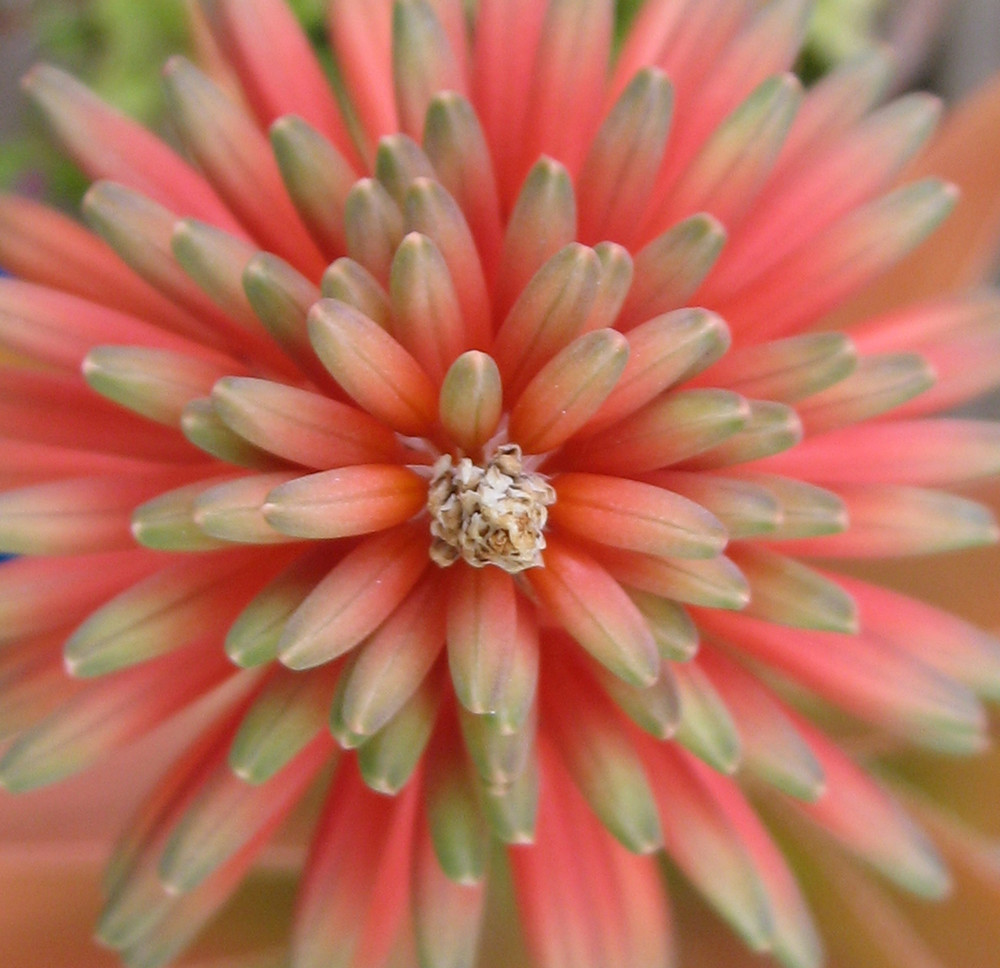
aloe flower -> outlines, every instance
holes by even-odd
[[[1000,297],[981,290],[859,318],[850,301],[925,239],[954,205],[955,189],[933,177],[899,184],[899,174],[933,130],[939,105],[921,94],[877,106],[890,71],[879,55],[846,64],[806,93],[790,73],[809,15],[801,0],[648,0],[613,55],[612,0],[415,0],[335,0],[329,10],[334,89],[283,0],[217,0],[193,6],[199,66],[176,58],[164,70],[168,110],[179,153],[51,67],[35,67],[24,86],[92,184],[82,208],[89,229],[23,198],[0,200],[0,313],[0,344],[14,357],[1,382],[0,549],[24,556],[0,569],[1,784],[23,792],[76,774],[169,721],[183,751],[161,768],[159,746],[119,777],[124,800],[153,764],[159,777],[126,826],[105,875],[97,937],[132,966],[164,965],[182,952],[282,838],[298,884],[287,940],[239,963],[363,968],[474,965],[479,955],[546,968],[655,968],[673,963],[674,930],[660,852],[752,948],[791,968],[819,966],[823,948],[794,871],[840,883],[848,854],[921,897],[943,896],[950,879],[918,818],[857,757],[881,743],[963,754],[982,749],[989,729],[979,698],[1000,696],[1000,644],[964,620],[855,576],[837,562],[940,552],[993,542],[998,530],[986,507],[940,488],[1000,471],[1000,426],[934,414],[1000,384]],[[528,955],[516,953],[510,910],[517,909]],[[242,922],[250,947],[262,922]]]

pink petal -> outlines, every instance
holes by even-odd
[[[948,214],[957,196],[956,188],[931,179],[910,185],[856,209],[763,274],[738,293],[709,305],[730,322],[736,340],[751,339],[755,342],[790,333],[834,307],[894,264],[926,237]],[[802,286],[803,298],[787,300],[783,285],[775,282],[795,277]]]
[[[311,276],[318,277],[326,263],[302,225],[287,195],[269,144],[252,119],[206,76],[181,58],[173,58],[165,69],[166,88],[173,118],[188,149],[235,214],[262,246],[277,253]]]
[[[549,155],[564,163],[571,172],[577,172],[588,143],[598,125],[609,58],[613,23],[613,4],[606,0],[553,0],[547,8],[532,74],[532,85],[528,95],[524,138],[522,142],[521,171],[525,173],[540,155]]]
[[[416,138],[422,133],[427,109],[434,95],[440,90],[454,90],[461,94],[465,94],[465,83],[459,60],[451,48],[450,40],[432,5],[426,0],[409,0],[394,5],[392,28],[392,61],[395,95],[400,124],[398,129]]]
[[[620,478],[589,474],[571,473],[561,475],[554,480],[559,499],[549,512],[549,520],[584,538],[647,554],[668,557],[712,557],[725,547],[726,534],[722,526],[710,513],[686,498],[654,485]]]
[[[198,786],[195,796],[171,826],[170,833],[159,859],[158,870],[164,887],[171,893],[185,893],[196,888],[296,805],[322,766],[329,762],[333,753],[332,738],[327,734],[321,733],[283,769],[264,783],[252,786],[232,771],[226,758],[217,762],[211,772]]]
[[[367,411],[393,428],[407,434],[421,434],[435,423],[437,411],[437,392],[418,362],[402,346],[370,319],[340,301],[324,299],[317,303],[309,314],[310,337],[321,359],[344,390]]]
[[[775,171],[775,185],[781,184],[786,176],[802,167],[808,168],[815,160],[820,158],[852,130],[885,94],[894,67],[889,51],[876,49],[843,62],[832,69],[809,88],[794,122]]]
[[[368,140],[366,155],[382,136],[399,130],[393,85],[391,42],[392,10],[388,3],[373,3],[369,0],[342,0],[329,7],[330,33],[333,49],[349,95]]]
[[[637,608],[607,571],[587,554],[562,540],[552,539],[544,552],[545,567],[528,570],[525,574],[539,599],[571,636],[600,662],[626,681],[638,685],[648,685],[657,679],[659,660],[652,634]]]
[[[89,300],[126,314],[149,320],[172,331],[188,334],[198,333],[202,328],[183,309],[161,295],[126,269],[112,251],[73,220],[32,200],[4,195],[0,200],[0,263],[15,277]]]
[[[1000,82],[993,78],[956,107],[933,142],[911,168],[911,176],[930,174],[952,180],[960,187],[961,197],[953,217],[933,238],[875,285],[844,308],[841,318],[854,322],[876,312],[895,309],[917,301],[938,299],[989,280],[997,255],[997,228],[1000,218],[995,168],[988,161],[994,149],[1000,115]]]
[[[1000,468],[1000,426],[986,420],[940,419],[930,420],[898,420],[866,423],[808,438],[793,449],[768,459],[760,465],[761,469],[826,484],[889,483],[900,481],[922,485],[945,485],[996,473]],[[850,461],[844,459],[846,454],[853,455]]]
[[[389,531],[369,537],[348,554],[313,590],[288,621],[278,646],[281,659],[293,669],[307,668],[333,659],[357,645],[386,619],[412,589],[429,563],[427,533],[410,525],[403,525]]]
[[[0,545],[7,554],[80,554],[130,549],[135,544],[130,527],[132,511],[139,504],[159,493],[191,479],[190,471],[169,470],[156,473],[66,478],[0,494]]]
[[[733,289],[763,271],[850,210],[866,202],[888,188],[907,160],[915,153],[931,133],[941,110],[937,101],[927,95],[915,94],[897,101],[864,119],[857,127],[825,151],[813,153],[809,160],[789,171],[783,179],[775,177],[757,201],[743,231],[724,254],[709,287],[713,294]],[[802,211],[809,211],[809,219],[801,218]]]
[[[25,558],[0,564],[0,639],[7,641],[69,627],[83,619],[88,612],[132,583],[143,579],[162,566],[162,558],[143,549],[57,558]]]
[[[330,138],[339,151],[350,159],[356,170],[360,170],[360,161],[326,76],[317,61],[308,40],[287,6],[277,0],[253,0],[249,3],[228,0],[217,7],[223,30],[223,40],[243,87],[252,102],[260,124],[265,128],[282,115],[297,115]]]
[[[955,406],[990,389],[1000,383],[996,349],[1000,338],[1000,301],[987,290],[954,297],[886,314],[862,324],[857,329],[857,344],[866,352],[879,352],[904,349],[918,351],[933,367],[936,378],[934,386],[909,403],[899,412],[909,415],[922,415]]]
[[[733,783],[694,761],[693,766],[707,786],[714,787],[719,802],[724,804],[727,817],[748,851],[768,899],[773,921],[772,934],[767,945],[778,960],[785,964],[817,966],[822,963],[824,955],[821,941],[792,871],[752,806]]]
[[[3,368],[0,372],[0,432],[3,436],[61,447],[75,447],[164,463],[174,462],[191,464],[205,459],[178,432],[169,428],[152,426],[148,422],[95,395],[79,377],[70,377],[15,368]]]
[[[62,779],[89,766],[97,759],[134,740],[231,676],[231,668],[217,652],[198,643],[194,646],[88,685],[51,714],[17,738],[0,760],[0,782],[10,790],[30,789]]]
[[[0,341],[6,347],[48,367],[77,372],[88,351],[95,345],[113,343],[189,352],[206,357],[220,358],[197,344],[167,332],[144,320],[84,299],[43,286],[5,278],[0,283]],[[233,359],[228,364],[235,369],[241,368]]]
[[[773,932],[773,913],[752,854],[740,829],[735,826],[730,815],[732,803],[739,795],[731,780],[720,778],[676,745],[637,737],[659,809],[667,854],[693,884],[754,950],[766,950]]]
[[[841,578],[842,582],[858,603],[863,627],[878,639],[887,642],[915,661],[920,662],[990,698],[996,693],[1000,647],[996,638],[958,617],[896,592],[850,578]]]
[[[409,886],[407,872],[410,860],[417,792],[412,787],[394,799],[375,794],[365,788],[352,763],[345,762],[338,772],[325,805],[298,901],[292,945],[292,958],[300,968],[318,968],[338,963],[357,968],[379,968],[384,962],[403,923]]]
[[[513,847],[509,852],[518,904],[530,949],[539,963],[554,968],[631,968],[636,965],[664,968],[672,963],[672,936],[662,882],[652,859],[634,856],[618,845],[597,825],[552,752],[546,752],[543,778],[544,794],[540,805],[537,843],[528,847]]]
[[[499,568],[474,569],[460,564],[455,570],[448,592],[447,631],[449,663],[456,694],[462,704],[472,712],[481,714],[495,711],[510,679],[516,646],[516,624],[510,620],[517,606],[514,582],[510,576]]]
[[[852,761],[822,733],[797,716],[797,726],[817,756],[828,779],[827,793],[815,804],[795,803],[795,808],[823,828],[848,849],[892,881],[922,897],[939,898],[949,889],[949,876],[935,848],[894,799],[873,780],[868,773]]]
[[[0,738],[7,740],[33,728],[71,700],[86,687],[83,683],[67,678],[62,655],[62,643],[66,633],[57,632],[6,643],[0,653]]]
[[[934,748],[972,751],[981,748],[985,723],[982,711],[971,692],[865,627],[856,635],[790,630],[745,616],[732,616],[722,612],[699,611],[695,621],[710,635],[716,636],[741,654],[748,655],[785,674],[818,695],[860,717],[909,740]],[[827,777],[831,789],[837,780]]]
[[[532,69],[541,39],[546,6],[531,0],[483,0],[478,13],[472,64],[473,102],[482,121],[491,156],[495,159],[497,178],[505,211],[512,207],[524,174],[519,153],[525,124],[525,107],[532,82]],[[520,40],[516,45],[506,44],[506,38],[517,35]]]
[[[182,215],[201,218],[230,231],[241,231],[233,216],[204,179],[165,144],[140,126],[112,109],[81,84],[58,69],[39,64],[22,80],[26,91],[41,107],[59,139],[91,178],[113,180],[144,194]]]

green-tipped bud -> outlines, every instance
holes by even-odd
[[[595,251],[574,242],[552,255],[525,284],[499,329],[493,351],[505,380],[505,389],[512,397],[518,394],[547,361],[581,333],[596,302],[601,273],[601,265]]]
[[[404,134],[394,134],[382,138],[379,143],[375,161],[375,176],[402,210],[405,204],[407,192],[414,180],[418,178],[435,178],[434,167],[420,146],[411,138]]]
[[[324,274],[321,284],[322,295],[327,298],[335,299],[356,309],[387,331],[391,330],[392,323],[389,296],[383,287],[370,272],[354,260],[344,257],[331,264]]]
[[[309,342],[306,321],[309,309],[320,297],[320,291],[307,279],[285,261],[269,253],[255,254],[246,265],[241,279],[244,292],[254,312],[272,338],[311,375],[326,375],[317,362]]]
[[[90,351],[82,363],[83,374],[89,385],[100,394],[145,417],[170,426],[179,426],[185,409],[191,400],[207,396],[216,381],[232,371],[232,363],[223,358],[197,357],[165,350],[127,346],[101,346]]]
[[[633,474],[648,472],[697,456],[718,446],[741,431],[751,417],[751,405],[740,395],[722,389],[693,389],[663,395],[621,422],[576,444],[571,456],[573,464],[596,472],[617,473],[624,465]]]
[[[389,290],[394,319],[393,334],[421,365],[433,380],[440,380],[454,360],[469,344],[468,336],[451,273],[439,248],[430,238],[418,232],[409,232],[399,246],[392,261]]]
[[[498,282],[497,309],[505,314],[538,270],[561,249],[574,241],[577,236],[576,202],[571,178],[564,166],[550,158],[542,158],[533,167],[526,178],[507,224]]]
[[[206,533],[197,523],[194,512],[196,499],[213,483],[210,479],[172,490],[146,502],[135,509],[132,516],[132,533],[136,541],[143,546],[163,551],[207,551],[230,546],[230,541]]]
[[[480,800],[483,813],[494,836],[506,844],[531,844],[534,840],[540,790],[539,773],[535,759],[530,759],[521,772],[510,784],[495,786],[480,783]]]
[[[226,463],[245,468],[265,470],[275,469],[276,458],[255,446],[237,434],[222,420],[213,404],[212,398],[199,398],[188,403],[181,416],[181,428],[187,440],[204,452]]]
[[[807,334],[761,344],[732,352],[716,371],[717,377],[733,389],[750,397],[792,404],[827,389],[851,374],[857,365],[857,352],[850,338],[840,332]]]
[[[473,350],[460,355],[449,369],[442,384],[439,399],[439,412],[442,425],[456,443],[468,452],[475,452],[495,433],[502,413],[503,395],[499,370],[495,361],[487,354]]]
[[[510,436],[528,453],[543,453],[558,447],[576,433],[596,413],[612,391],[626,365],[629,353],[627,339],[616,330],[604,329],[583,335],[571,343],[544,366],[526,387],[513,408],[510,417]]]
[[[619,325],[625,331],[654,317],[683,307],[698,288],[721,253],[726,237],[724,227],[710,215],[699,214],[688,218],[674,226],[646,245],[635,257],[634,281],[620,318]]]
[[[193,509],[195,522],[205,533],[222,540],[248,544],[275,544],[290,541],[288,536],[275,530],[265,517],[264,509],[271,491],[299,477],[296,472],[278,471],[266,474],[250,475],[205,489],[195,500]]]
[[[696,654],[699,643],[697,627],[681,606],[670,599],[634,589],[628,589],[629,596],[639,609],[653,634],[659,653],[664,660],[683,662],[689,660]]]
[[[230,659],[238,665],[247,668],[258,666],[274,660],[277,656],[277,645],[288,619],[332,566],[327,556],[317,552],[303,558],[263,588],[235,619],[226,636],[225,649]]]
[[[693,663],[673,667],[680,707],[680,720],[675,733],[675,740],[714,768],[724,773],[734,773],[739,765],[741,754],[741,741],[734,722],[723,700],[704,671]]]
[[[380,730],[363,742],[358,751],[358,763],[362,776],[369,787],[379,793],[394,795],[404,788],[420,762],[436,720],[441,694],[441,679],[432,674],[422,686]]]
[[[731,466],[761,459],[790,449],[802,439],[803,429],[798,415],[794,409],[784,404],[767,401],[750,400],[749,405],[749,416],[743,427],[736,433],[697,459],[697,466],[702,469]]]
[[[797,561],[769,551],[744,544],[736,547],[731,554],[750,582],[751,597],[744,614],[791,627],[850,633],[856,632],[858,627],[857,609],[852,597],[833,581]]]
[[[403,218],[399,208],[382,185],[373,179],[363,179],[355,184],[346,198],[344,218],[348,253],[355,261],[360,263],[381,282],[387,282],[393,255],[404,234]]]
[[[209,224],[192,219],[185,219],[175,224],[171,244],[174,256],[194,282],[206,293],[213,302],[234,319],[251,329],[259,328],[259,324],[245,293],[243,285],[244,271],[258,250],[251,244]]]
[[[602,687],[619,708],[638,726],[658,739],[666,739],[674,735],[681,718],[680,695],[670,664],[665,662],[661,667],[657,681],[650,686],[643,688],[629,685],[601,668],[594,669]]]
[[[709,474],[675,471],[662,471],[650,475],[647,479],[661,487],[674,491],[701,505],[717,517],[732,540],[774,533],[782,523],[782,508],[775,496],[763,484],[752,481]]]
[[[922,393],[934,384],[935,376],[930,364],[920,355],[902,353],[873,356],[860,359],[854,372],[834,386],[802,403],[798,410],[808,433],[814,434],[871,419],[897,407]]]
[[[514,782],[524,769],[533,749],[537,726],[537,716],[531,715],[517,731],[504,730],[495,717],[487,714],[477,714],[460,707],[459,718],[466,749],[481,780],[489,786],[505,786]]]
[[[840,533],[847,529],[849,522],[847,507],[842,499],[833,492],[799,480],[771,475],[759,475],[752,478],[775,499],[781,510],[781,522],[772,533],[774,540],[812,537]]]
[[[276,120],[270,131],[271,143],[286,189],[303,221],[328,257],[343,254],[348,247],[343,227],[347,196],[358,177],[351,166],[326,138],[299,117],[287,116]]]
[[[473,777],[460,746],[454,744],[445,749],[443,742],[428,759],[426,777],[426,800],[428,821],[436,855],[442,868],[449,878],[461,884],[476,884],[484,876],[489,849],[489,835],[478,806]]]
[[[287,765],[325,726],[327,709],[333,688],[330,676],[320,673],[303,676],[277,668],[243,717],[229,751],[229,765],[238,776],[254,785],[267,781]]]

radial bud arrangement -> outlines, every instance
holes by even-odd
[[[58,139],[91,180],[81,224],[22,197],[0,202],[0,342],[7,354],[0,392],[0,548],[23,557],[0,568],[0,784],[19,792],[78,773],[201,700],[202,736],[164,771],[111,858],[97,938],[137,968],[154,968],[180,956],[318,788],[327,790],[302,865],[286,963],[296,968],[515,964],[480,947],[481,922],[513,891],[530,964],[540,968],[667,968],[675,946],[660,850],[748,944],[790,968],[819,967],[823,944],[771,825],[822,869],[830,842],[920,896],[944,894],[949,878],[930,840],[845,742],[851,736],[968,754],[987,740],[981,697],[1000,698],[1000,644],[974,627],[909,597],[837,573],[831,562],[956,550],[997,540],[987,509],[939,488],[1000,472],[1000,425],[935,414],[1000,384],[1000,297],[980,290],[838,326],[830,316],[928,237],[954,204],[955,189],[934,179],[899,183],[900,172],[934,130],[939,105],[921,94],[878,105],[890,73],[880,54],[848,63],[805,92],[790,72],[810,10],[799,0],[647,0],[617,45],[612,0],[332,0],[328,14],[337,93],[283,0],[191,3],[197,63],[172,59],[163,75],[175,150],[51,66],[34,67],[24,85]]]

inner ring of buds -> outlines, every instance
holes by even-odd
[[[556,492],[543,476],[523,469],[521,450],[516,444],[501,445],[483,467],[464,456],[456,464],[448,453],[437,460],[428,492],[427,508],[430,514],[433,539],[430,549],[431,559],[441,567],[448,567],[461,557],[475,568],[491,564],[513,573],[543,565],[541,553],[545,547],[544,529],[548,515],[547,508],[556,500]]]

